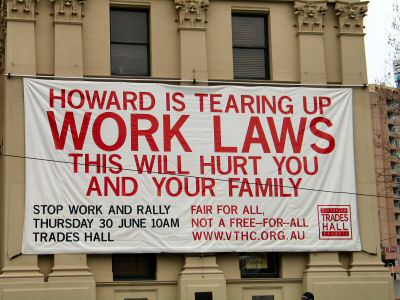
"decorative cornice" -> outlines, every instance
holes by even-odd
[[[5,33],[6,27],[6,23],[7,9],[7,5],[6,0],[1,0],[0,3],[0,33]]]
[[[7,19],[12,20],[33,21],[35,20],[35,13],[36,3],[40,0],[6,0],[7,4],[6,6],[7,16],[6,14]]]
[[[209,0],[175,0],[175,7],[178,13],[179,29],[205,29],[206,17],[206,12],[208,9],[209,4]]]
[[[86,0],[49,0],[54,6],[54,22],[64,23],[81,24],[83,15],[83,7],[86,3]]]
[[[323,21],[323,17],[326,13],[327,9],[327,5],[326,1],[294,1],[294,14],[297,15],[298,21],[298,33],[323,33],[324,26]]]
[[[339,34],[363,34],[363,18],[365,17],[368,10],[368,2],[356,2],[352,3],[348,2],[341,2],[337,1],[335,8],[336,14],[339,19]]]

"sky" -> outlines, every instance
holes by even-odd
[[[400,1],[400,0],[370,0],[367,16],[365,18],[364,23],[366,35],[365,40],[367,60],[368,78],[369,83],[381,82],[385,77],[385,73],[392,70],[392,65],[389,60],[388,34],[391,26],[391,14],[393,1]],[[394,83],[392,78],[392,80],[392,86]]]

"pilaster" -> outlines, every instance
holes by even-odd
[[[342,75],[342,82],[348,84],[362,84],[367,83],[366,61],[364,44],[363,19],[366,15],[368,9],[367,6],[368,2],[358,2],[354,3],[346,2],[336,2],[335,10],[338,18],[338,35],[340,44]]]
[[[358,219],[362,248],[363,252],[353,252],[348,270],[349,278],[349,284],[353,284],[354,288],[358,288],[357,297],[372,299],[394,299],[393,281],[388,270],[384,268],[381,261],[379,237],[378,198],[358,195]],[[335,5],[340,51],[342,75],[342,83],[360,85],[367,83],[366,60],[365,56],[363,19],[366,15],[368,2],[343,2],[337,1]],[[370,95],[367,88],[353,88],[354,108],[354,126],[356,178],[357,192],[361,194],[377,194],[375,168],[374,163],[364,163],[368,161],[374,161],[374,152],[371,116],[371,110],[368,99]]]
[[[336,15],[338,16],[339,22],[338,26],[340,34],[345,34],[347,33],[351,35],[359,34],[360,35],[364,35],[363,19],[366,15],[368,10],[368,2],[347,2],[337,1],[335,7]]]
[[[38,260],[37,255],[19,255],[21,250],[24,215],[24,205],[25,169],[24,160],[8,157],[3,157],[2,182],[1,236],[2,242],[2,273],[0,277],[0,285],[22,282],[43,282],[43,275],[39,273]],[[5,19],[1,22],[2,37],[4,37],[5,27],[8,33],[5,37],[5,73],[36,75],[35,32],[36,0],[8,0],[2,2],[2,14]],[[5,80],[4,85],[3,138],[3,153],[20,156],[24,156],[24,115],[23,84],[21,78]]]
[[[303,83],[326,83],[326,68],[324,44],[324,16],[327,11],[327,5],[326,1],[294,1],[294,13],[297,17],[297,24],[299,41],[301,81]]]
[[[36,8],[36,4],[39,0],[7,0],[7,5],[6,9],[7,15],[7,19],[8,21],[13,20],[19,21],[34,22],[35,20]]]
[[[7,46],[6,53],[6,68],[10,73],[29,74],[36,74],[35,47],[35,33],[34,26],[36,14],[35,12],[37,0],[7,0],[5,11],[2,13],[6,14],[5,22],[2,26],[7,26],[7,34],[5,38]],[[34,47],[32,49],[25,46]]]
[[[339,256],[337,252],[323,252],[319,253],[309,253],[309,261],[304,272],[305,282],[307,288],[305,289],[310,290],[312,285],[315,281],[326,281],[335,280],[347,277],[347,272],[339,260]]]
[[[384,268],[381,260],[380,253],[375,254],[371,254],[364,252],[354,252],[352,255],[352,260],[349,266],[349,280],[354,283],[354,285],[359,287],[368,291],[368,296],[362,298],[375,299],[395,299],[393,284],[393,280],[388,269]]]
[[[359,195],[358,197],[358,221],[363,252],[354,252],[348,269],[349,277],[349,283],[352,283],[362,291],[367,299],[393,299],[393,280],[388,269],[384,268],[381,259],[379,236],[378,203],[378,199],[374,197],[367,197]],[[353,88],[354,108],[354,140],[356,156],[355,157],[357,186],[356,187],[359,194],[377,194],[376,183],[375,163],[364,163],[367,161],[374,161],[374,153],[373,136],[371,120],[371,108],[367,99],[370,97],[368,89],[358,88]],[[351,84],[355,84],[354,77],[348,79]],[[357,84],[362,84],[362,81],[358,81]],[[352,38],[358,39],[359,35]],[[354,49],[351,51],[362,51]],[[346,36],[346,38],[351,38],[351,36]],[[345,80],[343,83],[348,84]],[[364,291],[367,290],[368,294]]]
[[[216,255],[203,257],[197,256],[186,256],[184,266],[179,278],[178,286],[179,300],[185,300],[194,299],[196,292],[212,292],[214,300],[227,300],[226,291],[226,281],[223,273],[219,268],[216,262]]]
[[[54,26],[55,40],[55,76],[83,76],[83,63],[82,30],[83,7],[86,2],[85,0],[49,0],[53,5]],[[94,278],[87,265],[87,254],[58,254],[54,256],[54,264],[52,271],[49,275],[49,282],[88,282],[89,286],[94,290]]]
[[[74,282],[85,282],[94,283],[94,278],[93,274],[89,271],[89,267],[87,265],[87,254],[55,254],[54,257],[54,265],[52,271],[49,275],[49,282],[67,282],[65,281]]]
[[[350,277],[377,277],[375,276],[386,278],[391,278],[391,276],[387,269],[382,266],[384,265],[382,262],[380,256],[374,254],[370,254],[365,252],[353,252],[352,255],[352,260],[349,266],[349,273]]]
[[[338,36],[340,45],[340,55],[342,62],[342,84],[355,84],[359,85],[367,83],[363,26],[363,18],[366,14],[367,10],[367,2],[359,2],[355,3],[343,2],[337,2],[335,8],[337,19]],[[376,187],[376,178],[374,164],[366,164],[365,161],[374,161],[373,135],[372,130],[370,105],[364,100],[369,98],[369,89],[353,88],[354,108],[354,116],[355,120],[354,125],[355,151],[357,154],[355,157],[357,188],[358,193],[369,194],[377,194]],[[379,256],[378,208],[377,199],[372,197],[367,197],[360,195],[358,198],[358,219],[362,245],[362,249],[370,253],[374,253]],[[357,259],[358,255],[353,257]]]
[[[209,0],[175,0],[175,5],[178,15],[177,21],[180,38],[181,60],[181,79],[189,79],[207,80],[208,78],[207,58],[206,47],[206,14],[209,4]]]
[[[2,70],[3,72],[4,66],[4,62],[5,42],[6,23],[7,9],[7,2],[3,0],[4,1],[0,1],[0,70]]]
[[[175,0],[175,7],[178,13],[178,20],[179,26],[178,24],[179,29],[205,29],[206,19],[206,11],[208,10],[209,2],[208,0]]]
[[[53,13],[54,17],[55,47],[55,74],[58,76],[83,76],[83,59],[82,36],[82,28],[83,8],[87,0],[50,0],[53,5],[54,9]]]
[[[180,38],[181,60],[181,79],[186,80],[208,80],[207,56],[206,47],[206,15],[209,5],[209,0],[175,0],[175,6],[178,16],[177,21]],[[226,300],[226,281],[223,272],[217,264],[215,255],[205,256],[194,256],[186,255],[183,269],[179,277],[178,286],[179,300],[185,300],[194,299],[196,292],[212,292],[214,300]]]
[[[327,84],[325,51],[324,38],[324,17],[328,10],[327,1],[294,1],[294,13],[297,17],[298,39],[299,37],[301,83],[308,84]],[[305,291],[309,291],[318,292],[318,287],[323,290],[329,289],[329,284],[336,283],[346,280],[347,276],[346,270],[340,262],[338,252],[318,252],[316,253],[309,253],[309,259],[304,272],[304,276],[303,287]]]
[[[316,298],[317,299],[323,299],[339,286],[348,281],[348,278],[346,270],[340,262],[338,252],[327,252],[323,253],[309,253],[309,261],[304,272],[303,283],[303,290],[313,292]]]

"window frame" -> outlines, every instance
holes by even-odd
[[[271,278],[281,278],[281,272],[280,268],[281,262],[281,254],[274,252],[255,252],[253,253],[239,253],[239,266],[241,279],[252,279],[256,278],[260,279]],[[256,255],[260,255],[265,254],[267,257],[267,261],[268,265],[267,269],[259,269],[264,271],[258,271],[260,272],[253,271],[249,271],[245,272],[244,261],[242,257],[247,256]],[[246,269],[249,270],[258,270],[256,269]]]
[[[150,26],[150,7],[129,7],[112,5],[109,10],[110,16],[110,36],[109,34],[110,40],[110,74],[113,76],[128,76],[147,77],[151,77],[151,56],[150,58],[151,53]],[[141,12],[146,14],[147,41],[147,43],[127,42],[113,42],[111,35],[111,11],[116,11]],[[113,73],[112,58],[111,47],[113,44],[124,45],[141,45],[147,46],[147,71],[145,75],[131,74],[121,74]]]
[[[271,73],[270,54],[271,50],[270,49],[270,36],[269,27],[270,29],[269,20],[269,12],[250,12],[232,11],[231,15],[232,31],[231,29],[232,39],[232,56],[233,74],[233,78],[240,80],[246,79],[251,80],[271,80]],[[240,46],[238,47],[234,45],[233,36],[233,17],[262,17],[264,20],[264,31],[265,47],[246,47]],[[251,77],[253,78],[245,77],[239,77],[235,75],[234,58],[234,49],[264,49],[264,65],[265,71],[263,77]]]

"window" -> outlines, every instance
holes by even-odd
[[[400,139],[392,139],[390,143],[392,146],[396,147],[400,147]]]
[[[238,79],[270,79],[268,43],[267,24],[267,16],[263,15],[256,15],[232,14],[232,21],[233,53],[234,77]]]
[[[156,280],[156,255],[152,254],[114,254],[112,257],[112,263],[113,277],[114,281],[135,280]]]
[[[118,8],[111,8],[110,17],[111,62],[111,75],[127,75],[148,76],[150,75],[149,42],[149,17],[148,10],[130,10]]]
[[[398,125],[394,126],[390,128],[390,132],[394,134],[399,134],[400,132],[400,126],[396,126]]]
[[[393,100],[389,100],[388,102],[387,100],[387,107],[389,111],[395,111],[399,109],[400,107],[400,103],[397,101]]]
[[[389,120],[392,121],[396,121],[394,122],[400,121],[400,115],[396,114],[390,114],[389,116]]]
[[[275,278],[279,277],[279,255],[275,253],[243,253],[239,255],[240,270],[242,278]]]
[[[212,292],[196,292],[195,295],[195,300],[213,300],[213,297]]]

